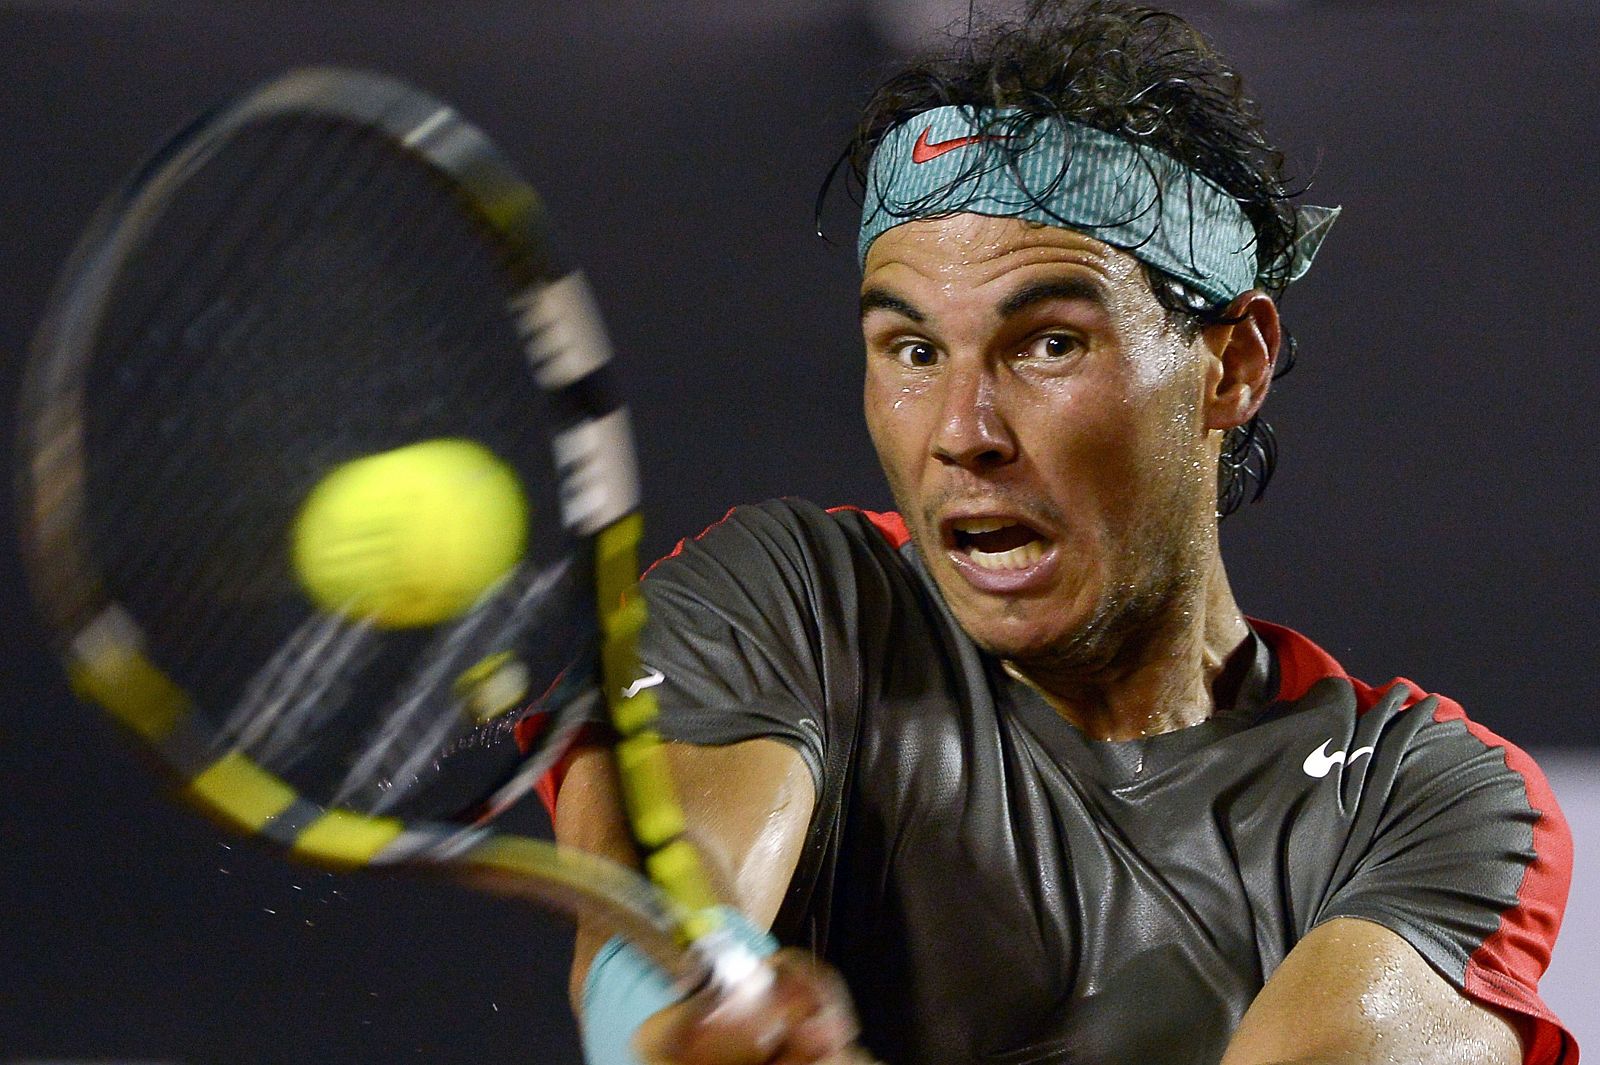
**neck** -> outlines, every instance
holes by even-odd
[[[1046,659],[1005,662],[1006,670],[1038,691],[1067,721],[1095,740],[1126,740],[1168,732],[1199,724],[1226,706],[1232,695],[1218,688],[1230,659],[1246,645],[1250,630],[1234,599],[1220,556],[1215,554],[1195,587],[1177,593],[1158,613],[1121,635],[1113,634],[1091,665],[1080,658],[1068,663]]]

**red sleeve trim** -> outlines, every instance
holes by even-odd
[[[553,825],[557,795],[571,764],[578,754],[589,748],[604,745],[607,729],[597,722],[582,724],[566,742],[566,746],[552,766],[535,782],[533,790],[545,808]],[[524,754],[529,753],[550,722],[550,714],[536,709],[558,686],[565,675],[564,670],[533,704],[534,709],[516,722],[513,732],[514,739]]]
[[[844,512],[858,513],[865,517],[894,549],[898,550],[910,540],[909,530],[902,516],[896,512],[876,512],[849,505],[827,508],[827,513],[833,514]]]
[[[656,567],[668,559],[676,557],[681,554],[687,542],[700,540],[712,531],[729,520],[738,506],[729,508],[722,518],[709,525],[693,537],[680,539],[669,553],[657,559],[644,569],[641,579],[648,576]]]
[[[535,785],[535,790],[553,821],[559,791],[572,762],[583,750],[604,744],[599,727],[590,725],[582,728],[560,759]],[[867,519],[893,548],[898,549],[911,540],[909,530],[900,514],[893,512],[875,512],[852,506],[829,507],[827,513],[857,512]],[[681,539],[668,554],[652,562],[643,572],[641,580],[662,562],[679,555],[690,540],[697,541],[728,521],[739,507],[729,508],[722,518],[708,526],[694,537]],[[542,715],[531,715],[517,724],[517,739],[526,751],[543,726]]]
[[[1528,1017],[1533,1022],[1525,1046],[1525,1065],[1578,1065],[1577,1041],[1537,994],[1538,981],[1548,967],[1569,892],[1574,854],[1570,830],[1544,774],[1523,750],[1468,718],[1460,705],[1440,696],[1434,721],[1460,721],[1479,742],[1504,751],[1508,768],[1523,778],[1529,805],[1539,816],[1533,827],[1534,860],[1525,870],[1515,904],[1500,915],[1499,926],[1469,958],[1464,987],[1469,996]]]
[[[559,791],[572,764],[579,755],[593,748],[606,746],[600,737],[602,731],[598,725],[585,725],[578,733],[560,758],[537,782],[534,789],[553,825]]]

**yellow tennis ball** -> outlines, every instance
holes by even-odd
[[[514,471],[485,447],[465,439],[434,439],[349,461],[333,469],[310,491],[293,524],[291,562],[302,586],[317,607],[391,628],[433,625],[463,613],[518,563],[526,546],[528,503]]]

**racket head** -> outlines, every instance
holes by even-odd
[[[76,689],[134,731],[180,780],[185,797],[227,824],[325,866],[467,862],[526,881],[526,891],[568,909],[601,910],[660,957],[671,956],[689,911],[626,871],[532,841],[490,836],[486,820],[530,789],[571,736],[630,675],[637,606],[638,485],[628,418],[609,381],[609,348],[583,279],[553,265],[540,200],[481,132],[435,98],[380,75],[321,68],[291,73],[194,122],[159,150],[97,214],[68,264],[29,352],[19,420],[19,515],[29,584]],[[522,493],[527,542],[514,568],[465,610],[433,623],[398,628],[312,603],[291,558],[295,520],[316,487],[345,465],[419,444],[470,441],[512,474]]]

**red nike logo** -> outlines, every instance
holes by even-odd
[[[986,140],[1005,140],[1011,137],[995,135],[969,135],[934,143],[927,141],[931,131],[931,124],[919,136],[913,146],[912,161],[916,164],[925,163],[951,151]]]

